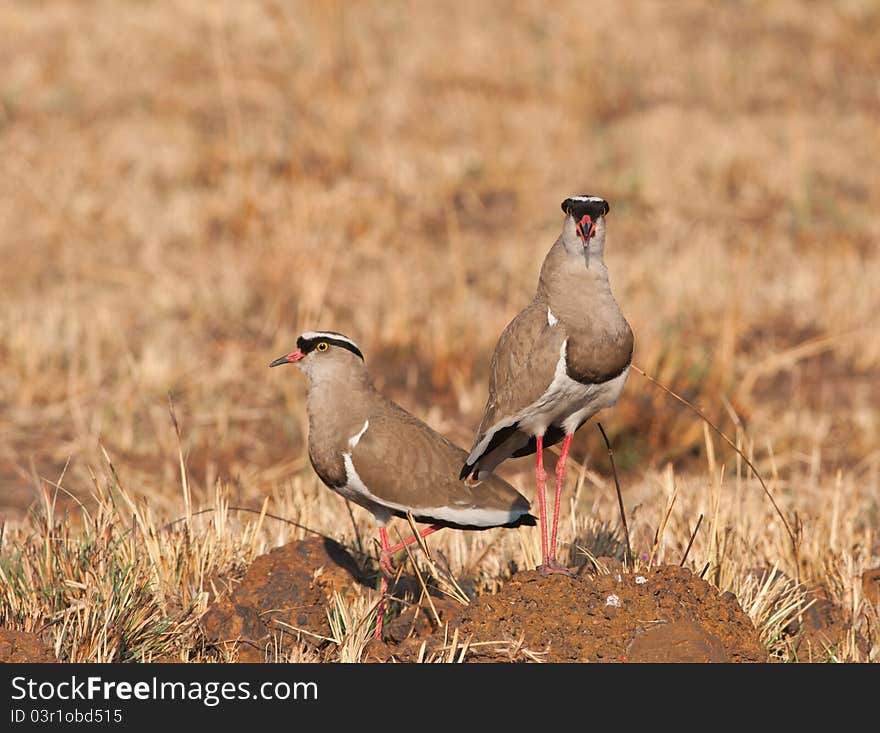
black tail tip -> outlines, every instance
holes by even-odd
[[[514,521],[501,526],[508,528],[516,528],[522,526],[536,526],[537,522],[537,518],[529,513],[519,515]]]

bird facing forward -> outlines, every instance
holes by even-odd
[[[630,368],[633,350],[633,334],[612,293],[604,257],[607,215],[610,209],[606,200],[596,196],[572,196],[561,204],[565,217],[562,232],[544,259],[534,299],[508,325],[498,340],[491,362],[488,398],[471,452],[459,474],[472,487],[487,479],[504,459],[536,454],[535,474],[540,513],[542,546],[542,574],[571,572],[556,558],[556,538],[565,464],[574,432],[601,409],[613,406],[620,396]],[[564,440],[556,468],[556,488],[552,533],[548,541],[543,448]]]

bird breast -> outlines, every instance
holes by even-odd
[[[531,435],[543,435],[551,425],[562,427],[567,434],[575,431],[578,426],[600,410],[614,405],[622,392],[629,370],[628,364],[619,373],[604,381],[585,383],[572,378],[568,372],[567,361],[567,352],[568,340],[562,344],[553,380],[540,399],[528,407],[519,418],[519,429]]]

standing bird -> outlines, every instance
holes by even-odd
[[[599,410],[616,404],[629,372],[633,349],[633,334],[612,293],[604,257],[608,203],[598,196],[573,196],[561,204],[565,219],[562,232],[543,261],[535,297],[508,325],[498,340],[491,363],[488,399],[473,448],[459,475],[471,487],[486,479],[499,464],[508,458],[537,454],[535,471],[541,522],[542,574],[571,572],[556,559],[556,537],[565,465],[573,433]],[[556,468],[556,489],[552,533],[548,547],[543,449],[565,438]]]
[[[379,528],[382,601],[377,612],[376,639],[381,637],[389,575],[394,573],[390,555],[415,541],[415,536],[391,547],[385,526],[392,516],[406,517],[410,513],[416,521],[431,524],[419,533],[423,537],[444,527],[479,530],[500,526],[535,525],[528,500],[507,483],[495,477],[475,488],[462,483],[456,475],[467,453],[376,390],[366,368],[362,352],[352,340],[334,331],[304,332],[297,340],[297,349],[271,362],[270,367],[293,363],[308,377],[307,412],[309,420],[309,457],[314,470],[329,488],[372,512]]]

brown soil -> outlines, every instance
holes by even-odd
[[[0,629],[0,663],[41,663],[57,661],[53,648],[42,637],[35,633],[5,629]]]
[[[301,640],[318,647],[323,646],[330,631],[326,610],[335,590],[344,596],[364,582],[358,565],[345,548],[330,539],[312,538],[278,547],[254,561],[230,598],[222,599],[213,604],[202,618],[202,627],[209,640],[217,644],[237,644],[239,662],[265,662],[267,651]]]
[[[753,625],[732,594],[722,593],[689,571],[675,566],[665,566],[639,574],[616,573],[572,578],[556,575],[545,578],[533,570],[515,575],[498,594],[480,597],[450,620],[450,629],[458,627],[460,641],[469,640],[473,657],[484,660],[529,659],[528,651],[548,662],[656,661],[703,662],[767,662],[768,656]],[[444,644],[441,632],[435,632],[430,641],[439,649]],[[403,649],[400,657],[406,658],[408,649]]]
[[[569,577],[557,575],[546,578],[534,571],[516,574],[497,594],[480,596],[466,608],[439,597],[408,607],[388,619],[383,643],[371,642],[364,657],[369,661],[415,661],[424,641],[428,655],[442,653],[457,628],[459,644],[469,644],[468,659],[475,661],[517,661],[531,658],[559,662],[615,661],[762,662],[769,658],[753,625],[732,594],[722,593],[687,570],[673,565],[638,574],[622,573],[617,567],[610,574]],[[262,661],[275,643],[300,639],[322,648],[329,633],[326,609],[333,592],[372,592],[354,560],[340,545],[329,540],[311,539],[286,545],[256,559],[230,598],[216,602],[201,621],[207,636],[216,643],[239,643],[240,661]],[[408,595],[406,578],[394,589],[397,597]]]
[[[845,608],[835,603],[832,595],[824,585],[818,585],[808,590],[805,597],[805,602],[810,604],[798,620],[786,630],[793,636],[791,642],[799,660],[807,662],[824,661],[837,653],[841,645],[845,643],[852,632],[852,622]],[[858,647],[866,653],[870,650],[867,640],[860,634],[856,633],[855,640]],[[869,571],[863,577],[863,585],[868,575]],[[870,578],[868,578],[868,590],[870,590]]]

